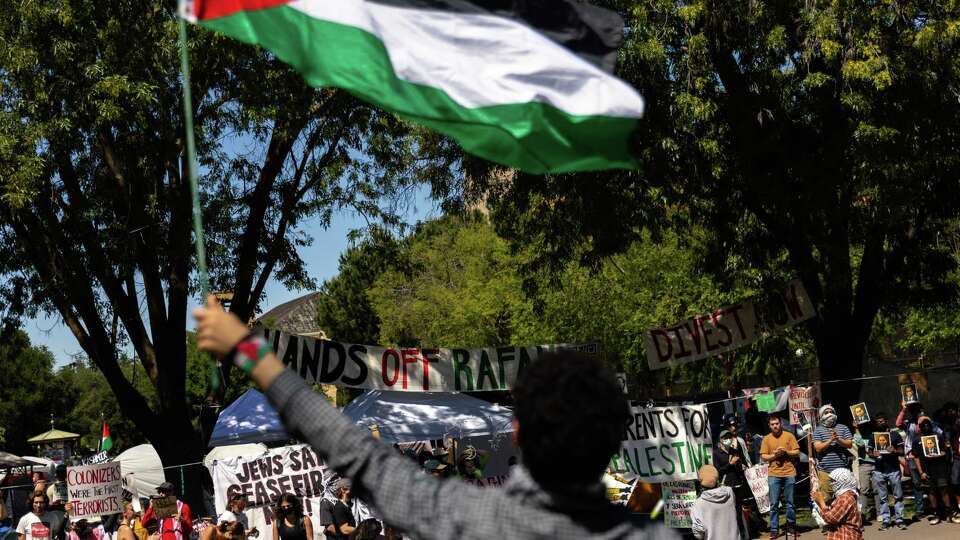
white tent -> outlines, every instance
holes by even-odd
[[[512,431],[512,412],[508,409],[459,393],[396,392],[371,390],[358,397],[343,409],[343,414],[356,424],[365,427],[377,424],[382,440],[389,443],[399,443],[434,440],[449,436],[460,438],[490,437]]]
[[[148,444],[143,444],[131,448],[118,455],[113,461],[121,463],[121,474],[123,478],[124,488],[132,493],[137,497],[148,497],[156,495],[156,488],[165,481],[162,461],[153,446]]]
[[[252,456],[259,456],[267,452],[267,446],[261,443],[253,443],[249,444],[243,444],[220,446],[213,448],[204,458],[203,463],[213,477],[213,463],[219,460],[226,460],[234,457],[241,456],[247,457]]]

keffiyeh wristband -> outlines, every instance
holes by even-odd
[[[272,352],[270,345],[261,337],[252,334],[239,342],[234,349],[233,360],[234,364],[248,374],[250,374],[258,362],[268,354]]]

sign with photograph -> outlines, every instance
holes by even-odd
[[[935,435],[921,436],[921,442],[923,449],[923,453],[925,457],[937,457],[941,455],[941,451],[939,445],[939,438]]]
[[[905,404],[919,403],[919,398],[917,390],[917,385],[913,383],[908,384],[904,384],[900,385],[902,399]]]
[[[870,422],[870,417],[865,402],[861,402],[850,406],[853,424],[858,425]]]
[[[891,435],[889,431],[882,432],[873,432],[874,448],[882,454],[887,454],[891,453]]]

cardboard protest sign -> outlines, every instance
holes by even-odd
[[[885,431],[883,432],[874,432],[873,435],[874,448],[882,454],[887,454],[891,453],[891,436],[889,431]]]
[[[766,513],[770,511],[771,503],[769,496],[768,471],[768,464],[759,464],[744,470],[746,479],[753,494],[760,513]]]
[[[692,528],[692,522],[690,513],[697,496],[695,482],[691,481],[671,481],[662,483],[662,487],[664,506],[664,519],[667,527],[676,528]]]
[[[925,457],[937,457],[941,455],[941,450],[939,446],[939,438],[935,435],[921,436],[921,444],[923,448],[923,453]]]
[[[670,326],[648,330],[645,334],[646,352],[650,369],[655,370],[699,360],[750,344],[761,338],[813,317],[815,313],[814,307],[800,280],[794,280],[789,283],[783,292],[763,301],[748,301],[717,309],[709,313],[698,315]]]
[[[852,422],[857,425],[867,423],[871,420],[865,402],[861,402],[850,406],[852,418]]]
[[[177,500],[175,496],[169,495],[171,496],[159,496],[151,498],[151,506],[158,519],[164,519],[174,517],[177,513]]]
[[[613,456],[610,465],[612,471],[630,479],[636,477],[645,482],[659,482],[696,479],[699,466],[712,462],[712,444],[707,412],[705,405],[685,405],[681,406],[643,408],[634,406],[632,417],[625,429],[625,438],[621,450]]]
[[[477,349],[444,349],[394,348],[344,343],[317,339],[260,328],[260,332],[284,363],[310,383],[322,383],[345,387],[415,392],[495,391],[508,390],[527,366],[546,352],[563,349],[577,350],[586,354],[599,354],[599,347],[596,343],[581,345],[564,344],[521,347],[493,347]]]
[[[73,510],[70,517],[74,521],[90,517],[118,513],[122,512],[122,489],[121,466],[119,462],[98,464],[75,467],[68,467],[66,476],[69,502],[73,504]]]
[[[916,384],[912,383],[900,385],[902,399],[906,404],[919,403],[919,397]]]
[[[789,394],[790,423],[794,425],[803,425],[804,420],[799,413],[806,411],[816,411],[820,406],[822,401],[819,384],[805,387],[795,386],[789,386]]]

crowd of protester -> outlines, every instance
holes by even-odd
[[[723,418],[714,455],[717,482],[713,482],[712,467],[700,471],[702,492],[693,515],[695,535],[699,538],[723,538],[708,531],[730,527],[728,520],[714,517],[726,507],[726,493],[731,494],[738,538],[755,538],[766,529],[771,539],[796,529],[795,485],[808,479],[808,465],[801,466],[811,452],[816,464],[815,479],[811,486],[814,515],[828,540],[862,539],[862,531],[875,520],[879,530],[906,529],[911,521],[927,520],[929,524],[960,523],[960,422],[957,403],[947,403],[930,415],[919,402],[903,403],[895,418],[879,411],[866,421],[849,425],[839,422],[836,409],[828,403],[817,410],[815,426],[790,426],[778,412],[767,415],[764,430],[755,410],[748,417],[752,428],[741,434],[739,416],[730,413]],[[768,463],[768,485],[771,504],[769,525],[762,520],[745,475],[746,469],[757,463]],[[909,521],[904,510],[905,486],[913,492],[914,514]]]

